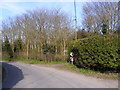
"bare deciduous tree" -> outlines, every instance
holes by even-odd
[[[87,28],[87,31],[97,32],[101,32],[101,27],[104,23],[105,24],[108,26],[108,33],[110,33],[114,32],[117,28],[117,19],[118,9],[117,11],[118,7],[117,2],[89,2],[89,3],[87,2],[83,7],[83,11],[84,15],[83,13],[84,16],[83,21],[83,25],[86,30]]]
[[[59,9],[53,10],[46,10],[37,9],[39,10],[28,11],[24,14],[20,16],[15,18],[16,19],[9,19],[8,22],[3,22],[2,25],[3,38],[7,35],[13,46],[13,50],[14,48],[14,41],[20,38],[21,39],[23,43],[22,45],[24,46],[22,52],[21,57],[23,53],[24,55],[27,59],[41,59],[41,57],[44,57],[43,50],[43,46],[45,45],[49,45],[55,47],[55,55],[58,55],[65,56],[65,52],[64,51],[66,50],[68,42],[71,40],[69,39],[70,35],[72,35],[71,29],[71,25],[70,18],[64,13]]]

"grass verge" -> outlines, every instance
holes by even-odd
[[[29,60],[21,58],[3,58],[2,61],[18,61],[30,64],[51,64],[49,65],[56,64],[61,64],[65,62],[66,61],[58,61],[46,62],[48,61],[44,62],[46,61],[33,60]]]
[[[74,65],[67,63],[65,64],[64,64],[60,66],[58,66],[62,69],[64,69],[78,73],[83,74],[87,76],[90,76],[102,79],[109,79],[116,80],[120,77],[118,77],[118,73],[102,73],[98,71],[88,70],[89,69],[78,68]]]

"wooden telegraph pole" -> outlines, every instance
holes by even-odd
[[[77,40],[77,22],[76,9],[76,4],[75,0],[74,1],[74,7],[75,17],[74,21],[75,19],[75,40]]]

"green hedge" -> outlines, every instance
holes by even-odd
[[[118,54],[120,50],[118,47],[118,36],[116,35],[97,35],[99,36],[95,36],[88,38],[80,39],[76,41],[70,43],[72,44],[69,45],[68,52],[68,53],[73,52],[75,53],[75,57],[78,59],[75,61],[75,65],[76,64],[80,67],[88,69],[103,71],[103,72],[106,71],[118,72],[119,71],[118,68],[120,64],[120,61],[119,54]]]

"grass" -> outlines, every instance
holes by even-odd
[[[91,70],[81,68],[77,68],[75,65],[67,63],[64,64],[59,67],[64,68],[66,68],[66,70],[72,70],[70,71],[80,72],[86,74],[92,74],[99,73],[99,72]]]
[[[85,76],[90,76],[99,78],[104,79],[111,79],[115,80],[119,78],[118,75],[118,73],[102,73],[98,71],[89,70],[89,69],[78,68],[74,65],[67,63],[60,66],[60,68],[61,68],[72,71],[82,74],[87,75]]]
[[[41,64],[50,65],[48,66],[52,65],[56,65],[55,68],[63,69],[64,70],[68,70],[74,72],[75,72],[89,76],[100,78],[107,79],[118,79],[118,73],[100,73],[99,71],[95,71],[81,68],[78,68],[74,65],[70,64],[65,61],[61,60],[63,61],[56,61],[48,62],[36,60],[29,60],[21,58],[11,58],[13,59],[7,58],[3,58],[3,61],[17,61],[26,63],[31,64]]]
[[[21,58],[4,58],[1,60],[6,61],[18,61],[30,64],[52,64],[50,65],[55,64],[61,64],[65,62],[66,61],[56,61],[48,62],[36,60],[29,60]]]

